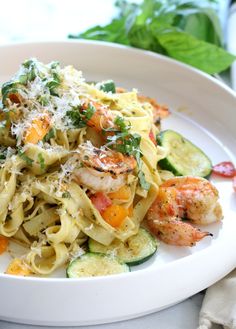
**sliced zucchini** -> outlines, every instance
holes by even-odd
[[[121,262],[118,258],[99,253],[95,253],[87,252],[78,258],[72,261],[68,266],[66,272],[68,278],[92,277],[97,276],[103,276],[122,273],[130,271],[129,267],[124,263]]]
[[[156,251],[158,247],[158,243],[155,237],[152,236],[149,232],[142,228],[140,228],[137,234],[127,239],[124,243],[118,240],[114,240],[109,246],[105,246],[96,241],[90,238],[88,244],[90,252],[94,252],[103,253],[109,255],[114,255],[120,259],[123,262],[131,266],[140,264],[144,262],[150,258]]]
[[[164,130],[157,138],[158,143],[166,149],[168,150],[168,154],[166,158],[159,161],[158,163],[161,168],[171,171],[174,175],[179,176],[197,176],[207,178],[211,174],[212,168],[212,163],[208,156],[198,147],[178,133],[172,130]]]

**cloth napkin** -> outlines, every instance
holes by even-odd
[[[205,295],[200,313],[200,318],[199,325],[198,329],[210,329],[213,323],[223,325],[225,329],[236,329],[236,269],[224,278],[207,289],[206,295]]]
[[[220,324],[226,329],[236,329],[236,269],[214,285],[207,289],[206,294],[204,298],[200,314],[199,326],[198,329],[211,329],[213,324]],[[236,2],[231,8],[228,21],[227,36],[227,43],[229,52],[236,54]],[[231,84],[232,88],[236,91],[236,61],[231,68]]]

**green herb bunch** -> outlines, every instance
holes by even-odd
[[[212,74],[218,73],[228,68],[232,63],[236,57],[227,52],[223,48],[223,39],[222,30],[216,10],[218,0],[144,0],[139,4],[124,0],[120,0],[115,3],[118,9],[118,16],[111,21],[111,23],[105,26],[95,26],[80,34],[76,35],[70,35],[69,38],[78,38],[94,40],[99,40],[117,43],[148,50],[158,53],[166,55],[180,61],[193,66],[207,73]]]

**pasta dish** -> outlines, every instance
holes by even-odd
[[[168,167],[159,166],[167,157],[169,150],[164,144],[157,142],[156,136],[160,134],[160,119],[168,115],[168,109],[149,98],[139,95],[137,90],[128,91],[116,87],[112,80],[88,83],[83,79],[82,73],[71,66],[61,67],[57,61],[45,65],[34,59],[25,61],[12,79],[2,85],[0,119],[1,166],[0,171],[0,236],[22,244],[28,248],[28,252],[20,259],[13,259],[6,273],[18,274],[16,268],[24,275],[34,274],[41,275],[48,275],[58,268],[83,255],[86,243],[100,246],[98,255],[102,254],[103,247],[108,248],[113,244],[124,245],[133,237],[137,236],[141,226],[145,227],[164,242],[181,245],[193,245],[209,233],[200,231],[191,226],[186,236],[186,226],[181,226],[183,237],[173,237],[175,225],[185,224],[179,218],[188,217],[197,223],[217,221],[222,217],[216,189],[205,179],[206,175],[182,175],[185,181],[175,182],[181,176]],[[194,215],[195,210],[186,196],[184,206],[180,206],[179,184],[198,187],[198,191],[203,191],[197,197],[193,188],[190,197],[198,200],[203,208],[200,217]],[[177,199],[176,209],[169,210],[170,203],[174,209],[173,193]],[[184,244],[177,241],[185,239],[192,240]],[[174,215],[169,213],[180,209],[181,213]],[[205,156],[203,163],[208,161]],[[168,208],[162,204],[168,204]],[[173,192],[173,181],[175,188]]]

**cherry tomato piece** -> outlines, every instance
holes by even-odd
[[[233,163],[229,161],[225,161],[223,162],[222,162],[213,166],[213,168],[212,172],[217,175],[224,177],[228,177],[231,178],[235,176],[236,175],[236,171],[235,167]]]
[[[99,212],[101,213],[106,210],[107,207],[111,206],[112,203],[109,197],[107,197],[104,193],[100,192],[98,192],[94,194],[90,197],[90,199],[95,207],[96,207]]]

